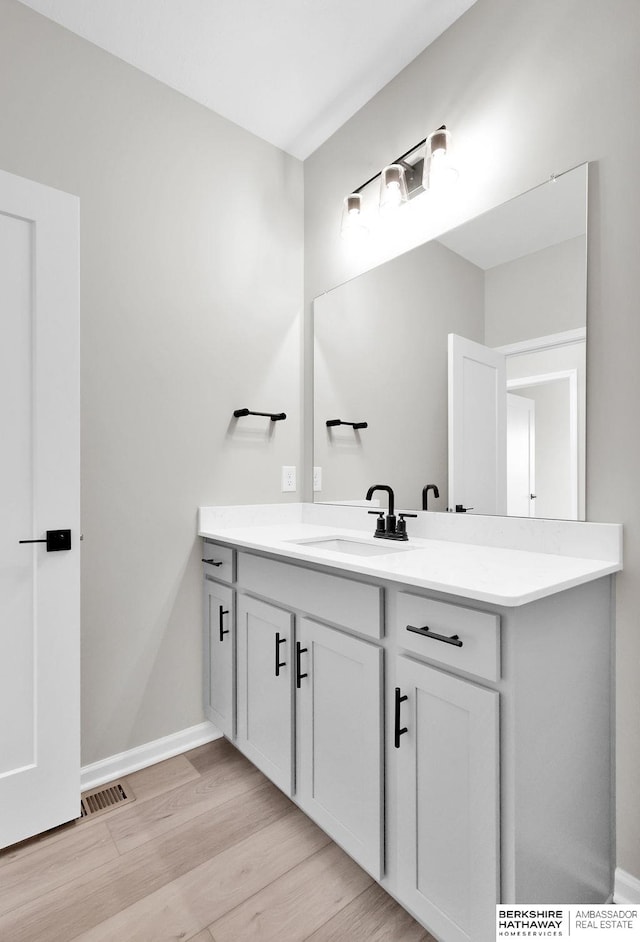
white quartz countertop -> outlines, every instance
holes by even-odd
[[[324,521],[322,512],[294,512],[292,508],[306,505],[282,505],[280,514],[266,510],[280,505],[255,505],[253,515],[249,507],[199,508],[199,535],[223,543],[268,554],[286,561],[319,565],[346,575],[361,575],[504,606],[518,606],[619,571],[622,567],[621,552],[614,552],[621,544],[621,528],[616,525],[581,524],[586,527],[614,528],[620,535],[605,533],[601,541],[603,558],[590,558],[598,549],[598,540],[589,542],[584,530],[585,547],[589,546],[589,555],[581,556],[506,545],[488,545],[497,539],[490,529],[493,518],[487,518],[487,544],[480,542],[476,517],[474,542],[465,542],[462,526],[452,520],[445,539],[413,536],[405,543],[373,539],[371,517],[355,517],[351,507],[348,513],[326,512]],[[371,556],[325,548],[305,541],[338,539],[350,541],[344,549],[357,550],[362,543],[377,554]],[[414,528],[424,532],[430,522],[426,519]],[[566,551],[566,538],[557,544]],[[337,520],[352,526],[336,525]],[[437,515],[423,514],[424,519]],[[548,521],[533,521],[543,525]],[[518,542],[515,538],[503,542]]]

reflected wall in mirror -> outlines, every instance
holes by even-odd
[[[422,510],[424,485],[437,485],[428,494],[428,510],[455,509],[456,504],[477,512],[584,520],[587,165],[566,173],[326,293],[314,301],[314,465],[321,469],[322,489],[313,494],[317,501],[361,503],[370,484],[385,483],[394,487],[397,508]],[[472,342],[473,355],[456,368],[448,352],[451,333]],[[480,364],[485,355],[502,363],[501,379],[488,382]],[[454,387],[463,390],[462,398],[453,396]]]

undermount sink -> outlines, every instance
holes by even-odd
[[[323,537],[292,541],[299,545],[322,551],[341,553],[360,556],[370,556],[387,555],[401,551],[412,549],[412,547],[404,543],[388,540],[381,540],[377,543],[368,542],[336,536],[337,537]]]

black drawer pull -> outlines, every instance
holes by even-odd
[[[223,561],[217,561],[213,559],[208,559],[202,558],[202,562],[211,565],[218,567],[222,565],[223,565]]]
[[[279,657],[280,657],[279,653],[280,645],[286,643],[287,638],[282,637],[281,639],[279,632],[276,632],[275,639],[275,675],[277,678],[280,674],[280,669],[286,666],[286,662],[280,662]]]
[[[224,610],[222,604],[219,607],[219,639],[221,643],[224,639],[224,635],[231,632],[229,628],[225,629],[223,626],[223,617],[229,614],[229,610]]]
[[[459,647],[463,647],[463,642],[460,640],[458,635],[446,636],[431,631],[428,626],[426,626],[419,628],[411,625],[407,625],[406,630],[429,638]]]
[[[395,689],[395,706],[394,729],[394,744],[396,749],[400,748],[400,736],[408,732],[407,727],[401,728],[400,724],[401,708],[401,703],[409,698],[405,695],[401,695],[401,689],[397,686]]]
[[[296,686],[299,690],[301,687],[301,680],[309,675],[301,672],[301,655],[309,650],[300,646],[302,644],[298,641],[296,644]]]

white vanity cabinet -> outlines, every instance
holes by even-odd
[[[395,740],[388,752],[388,877],[390,890],[432,933],[445,942],[494,942],[496,903],[606,902],[612,886],[612,779],[611,580],[601,579],[518,607],[470,606],[416,591],[389,590],[387,604],[392,676],[388,689],[387,722]]]
[[[235,596],[231,586],[235,577],[235,552],[229,547],[222,546],[205,539],[202,543],[204,623],[204,675],[203,682],[205,715],[230,739],[235,734]]]
[[[495,903],[604,903],[613,885],[612,767],[612,579],[610,574],[521,603],[501,604],[403,582],[390,567],[387,577],[342,570],[335,564],[271,554],[229,542],[231,584],[214,586],[208,572],[211,718],[236,688],[237,729],[218,723],[228,737],[441,942],[494,942]],[[232,611],[236,598],[236,659],[219,657],[219,609]],[[546,557],[519,554],[511,562],[515,572],[530,564],[546,565]],[[475,550],[463,551],[475,562]]]
[[[232,553],[227,549],[213,557],[211,544],[205,542],[203,559],[204,567],[204,703],[206,716],[229,738],[233,738],[235,731],[235,626],[234,593],[230,587],[219,582],[218,578],[232,577]]]
[[[294,789],[294,710],[293,615],[285,610],[241,594],[238,600],[237,627],[237,747],[260,769],[290,797]]]
[[[395,764],[398,785],[394,813],[397,830],[397,895],[438,938],[462,942],[491,939],[494,929],[494,905],[498,902],[499,778],[498,693],[401,655],[396,662],[396,687],[394,691],[394,748],[397,741]]]
[[[493,688],[500,676],[500,617],[494,613],[403,591],[389,592],[388,619],[395,652],[395,675],[390,721],[394,744],[389,765],[394,768],[396,789],[390,810],[393,816],[397,842],[395,884],[397,895],[437,937],[456,942],[492,940],[494,931],[494,907],[500,898],[499,878],[500,790],[499,692]]]
[[[234,744],[376,879],[382,878],[384,802],[383,789],[383,653],[380,645],[362,635],[378,640],[381,630],[381,588],[253,555],[241,553],[238,557],[235,590],[237,596],[235,681],[237,693],[237,729]],[[318,620],[318,616],[332,619],[334,625]],[[229,688],[229,677],[221,685]]]
[[[299,669],[297,676],[298,776],[297,798],[301,807],[355,859],[379,881],[383,871],[383,725],[382,651],[379,646],[302,617],[297,626]]]

